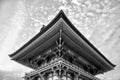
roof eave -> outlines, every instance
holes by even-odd
[[[87,39],[79,32],[69,20],[66,16],[62,10],[61,10],[53,20],[41,31],[34,37],[29,41],[22,47],[17,51],[14,53],[9,55],[14,61],[15,57],[14,59],[13,57],[26,47],[30,45],[28,44],[31,44],[33,42],[46,31],[52,26],[61,18],[63,18],[66,22],[66,24],[67,22],[69,26],[81,37],[82,37],[83,40],[89,45],[90,45],[90,48],[91,46],[93,50],[94,50],[101,56],[111,65],[111,69],[112,69],[116,66],[113,64],[99,52]]]

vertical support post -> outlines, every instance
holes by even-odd
[[[74,80],[79,80],[79,74],[75,73],[74,76],[75,76]]]
[[[45,74],[43,73],[44,74],[39,73],[39,77],[43,80],[45,80],[45,76],[44,78]]]

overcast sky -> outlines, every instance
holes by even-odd
[[[113,63],[117,65],[114,70],[110,71],[99,76],[102,80],[119,80],[120,78],[120,27],[120,0],[0,0],[0,70],[4,71],[15,72],[21,72],[19,73],[29,72],[31,69],[28,68],[11,60],[10,59],[8,55],[14,52],[18,49],[24,44],[28,41],[36,34],[40,31],[40,29],[43,24],[47,25],[62,8],[70,20],[88,40],[94,44],[102,54],[106,57]]]

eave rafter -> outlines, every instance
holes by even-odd
[[[42,54],[36,55],[36,57],[32,58],[34,57],[26,58],[25,59],[23,62],[24,66],[27,62],[27,66],[31,67],[35,69],[38,67],[39,67],[45,64],[49,63],[49,61],[53,58],[54,59],[56,57],[62,57],[66,59],[67,59],[68,56],[69,60],[67,61],[69,61],[74,64],[75,64],[89,72],[89,70],[97,71],[97,68],[86,60],[79,56],[78,58],[78,54],[72,51],[66,46],[64,44],[64,40],[62,38],[61,33],[62,35],[62,30],[60,30],[59,37],[57,41],[56,42],[56,47],[53,48],[48,50]],[[92,72],[92,74],[96,74],[96,72]]]

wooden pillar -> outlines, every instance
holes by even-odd
[[[39,73],[39,76],[41,80],[45,80],[44,75],[46,74],[43,74]]]
[[[75,78],[75,80],[79,80],[79,75],[76,75]]]

